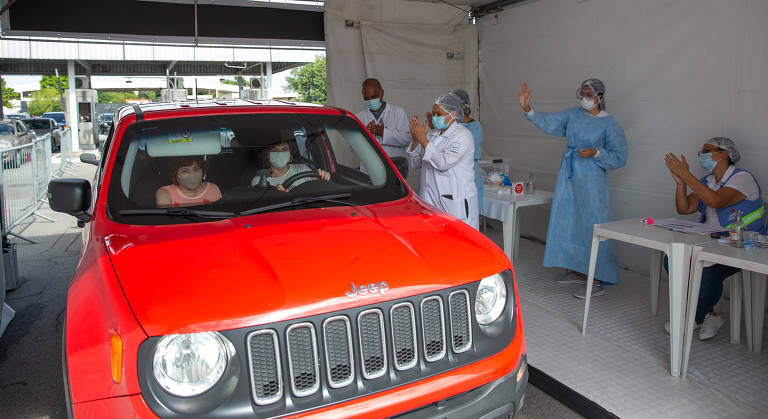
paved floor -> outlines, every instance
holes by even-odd
[[[18,239],[12,239],[17,245],[20,276],[19,287],[8,294],[8,302],[16,311],[16,316],[0,340],[0,417],[24,417],[57,418],[66,416],[61,370],[60,343],[68,282],[76,266],[81,246],[79,229],[71,216],[51,211],[46,204],[39,209],[42,214],[52,218],[55,222],[31,218],[14,231],[38,242],[31,244]],[[519,418],[575,418],[580,417],[561,404],[533,386],[529,386],[524,409]],[[78,177],[92,179],[95,167],[83,164],[69,169]]]

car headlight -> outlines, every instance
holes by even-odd
[[[503,312],[506,304],[507,294],[506,286],[502,275],[498,274],[483,278],[480,282],[476,296],[475,305],[475,313],[477,321],[481,325],[487,325],[498,319]]]
[[[227,351],[221,335],[215,332],[168,335],[163,337],[158,341],[155,351],[153,362],[153,369],[155,378],[162,388],[173,395],[181,397],[192,397],[203,393],[216,384],[221,378],[226,368],[227,362]]]

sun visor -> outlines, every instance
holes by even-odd
[[[220,131],[216,129],[210,130],[168,131],[157,129],[142,131],[142,142],[145,142],[147,154],[152,157],[190,156],[191,155],[210,155],[219,154],[221,150],[221,140]]]

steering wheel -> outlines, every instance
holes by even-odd
[[[320,175],[315,171],[304,171],[293,175],[288,178],[282,182],[282,186],[287,190],[289,189],[292,184],[301,179],[313,177],[319,179]]]

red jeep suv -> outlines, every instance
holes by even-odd
[[[62,352],[65,385],[71,417],[400,417],[507,417],[521,410],[527,381],[523,328],[512,265],[501,249],[476,230],[420,200],[403,180],[408,168],[403,158],[390,159],[352,113],[333,107],[268,101],[239,101],[153,104],[121,107],[101,156],[83,155],[80,160],[99,166],[93,179],[58,178],[49,184],[50,207],[72,215],[83,228],[83,254],[69,286]]]

